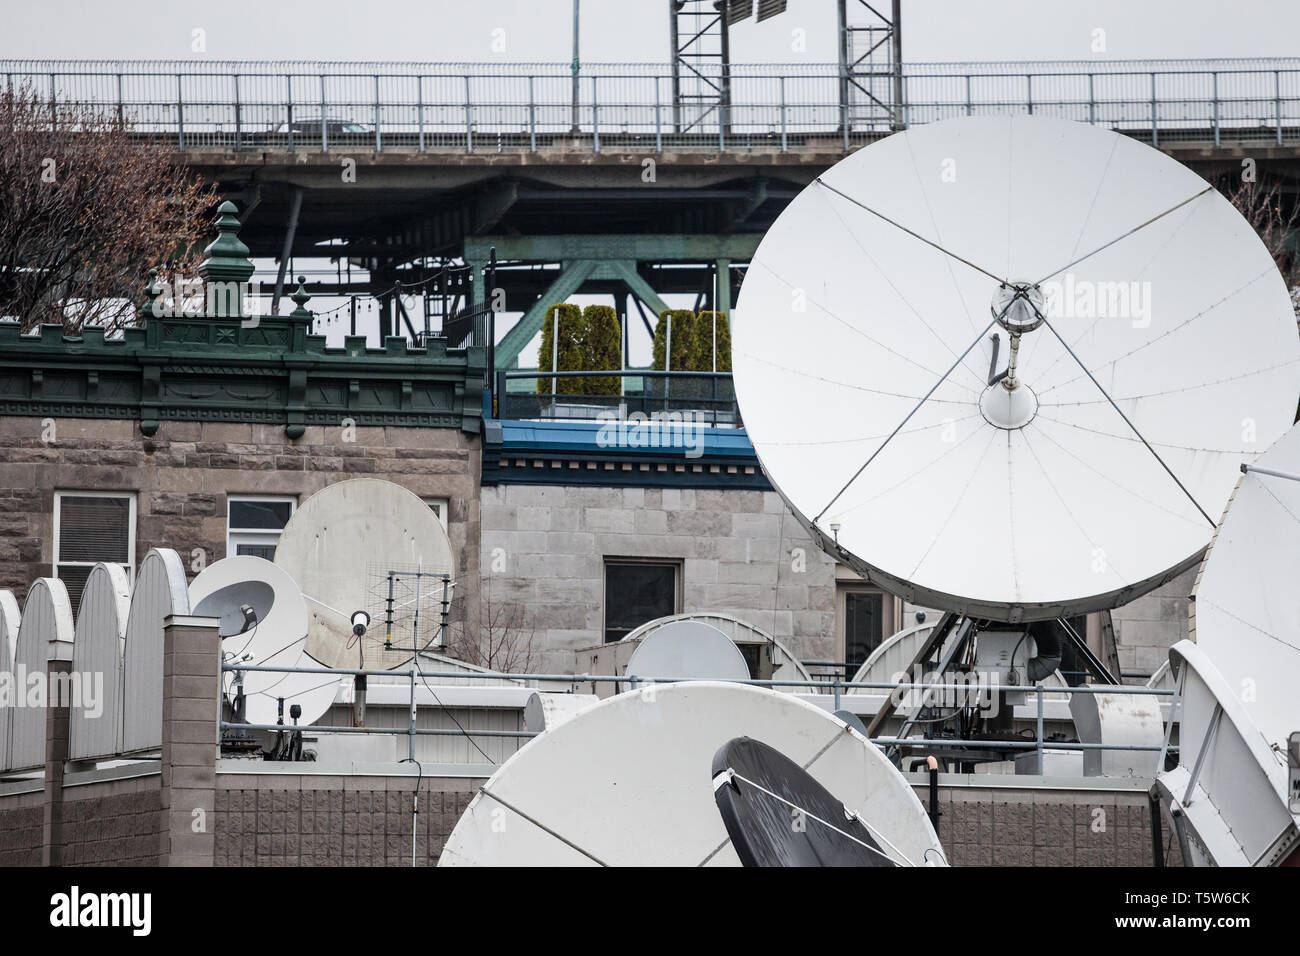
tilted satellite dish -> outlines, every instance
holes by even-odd
[[[750,679],[749,669],[744,657],[734,643],[718,629],[700,621],[685,620],[674,622],[652,631],[638,644],[627,665],[625,675],[643,680],[709,679],[746,681]]]
[[[415,596],[416,583],[410,572],[452,574],[454,565],[449,538],[431,508],[417,496],[396,484],[378,479],[352,479],[335,483],[310,496],[292,515],[278,542],[274,562],[295,579],[308,603],[308,653],[328,667],[383,669],[398,666],[412,657],[412,635],[409,627],[393,635],[392,649],[386,649],[384,624],[389,570],[400,572],[396,606],[403,622],[413,622],[413,608],[421,609],[419,631],[415,638],[423,648],[437,636],[442,584],[427,576],[419,582],[419,600]],[[359,610],[367,611],[372,624],[362,637],[354,634],[350,615]]]
[[[21,618],[17,602],[12,592],[7,589],[0,589],[0,668],[12,674],[14,673],[15,657]],[[10,768],[9,759],[11,743],[12,712],[17,708],[11,706],[0,706],[0,772]]]
[[[190,586],[190,602],[195,616],[219,618],[223,654],[231,661],[253,666],[318,667],[322,666],[306,653],[308,612],[303,597],[293,579],[280,567],[259,557],[243,555],[221,559],[201,572]],[[328,675],[279,672],[247,671],[243,673],[246,721],[253,724],[276,724],[280,699],[284,700],[284,723],[290,723],[289,708],[296,703],[304,708],[298,724],[309,724],[325,713],[333,702],[341,678]],[[235,702],[235,674],[225,674],[225,687],[228,699]]]
[[[712,768],[715,798],[732,844],[744,867],[891,867],[899,865],[879,843],[867,824],[802,768],[779,751],[749,737],[739,737],[723,745],[715,755]],[[802,826],[791,826],[792,819],[801,819]]]
[[[717,750],[735,737],[750,735],[779,750],[864,820],[897,863],[922,865],[946,862],[928,817],[908,783],[870,742],[821,709],[789,694],[741,684],[694,681],[659,685],[609,698],[535,738],[502,765],[473,799],[448,839],[438,865],[493,865],[534,866],[597,865],[736,866],[740,862],[715,803],[710,769]]]
[[[733,331],[735,384],[749,436],[770,480],[821,548],[907,600],[977,618],[1010,621],[1058,618],[1117,606],[1172,578],[1196,561],[1232,488],[1238,468],[1290,426],[1300,391],[1300,349],[1290,297],[1269,252],[1234,207],[1192,171],[1129,137],[1091,126],[1030,116],[963,118],[920,126],[879,141],[845,158],[799,194],[766,234],[745,278]],[[1243,420],[1254,423],[1254,440],[1243,440]]]
[[[1300,846],[1300,815],[1289,808],[1287,753],[1289,736],[1300,730],[1297,688],[1300,684],[1300,608],[1295,581],[1300,569],[1300,427],[1294,427],[1243,473],[1196,581],[1191,616],[1193,644],[1181,641],[1170,653],[1180,692],[1180,766],[1160,779],[1165,792],[1179,802],[1185,837],[1203,844],[1208,860],[1224,866],[1277,863]]]
[[[130,606],[130,583],[127,573],[119,564],[99,563],[92,568],[85,582],[76,616],[72,663],[73,672],[82,675],[102,675],[102,693],[96,707],[99,713],[93,716],[85,707],[72,708],[69,719],[69,759],[86,760],[116,755],[121,752],[122,674],[123,657]]]

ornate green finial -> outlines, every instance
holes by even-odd
[[[291,297],[297,307],[291,314],[289,318],[298,319],[304,319],[309,321],[313,319],[313,314],[305,308],[306,303],[312,298],[305,288],[305,276],[299,275],[298,280],[298,287]]]
[[[238,209],[231,201],[224,201],[218,208],[218,217],[215,224],[218,234],[216,239],[204,249],[205,257],[198,270],[200,277],[206,282],[247,282],[254,272],[254,267],[249,258],[249,249],[238,237],[240,223],[237,217]]]
[[[164,304],[159,302],[159,297],[164,294],[165,289],[158,279],[159,270],[152,267],[149,271],[149,279],[143,290],[143,300],[140,311],[145,317],[156,317],[154,310],[155,302],[161,308]]]

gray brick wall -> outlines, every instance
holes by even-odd
[[[245,777],[231,786],[219,782],[216,794],[215,835],[215,864],[221,866],[411,866],[413,778],[332,778],[328,781]],[[482,781],[428,779],[421,784],[416,836],[416,855],[419,866],[435,866],[446,839]]]
[[[1189,599],[1198,569],[1194,567],[1165,585],[1112,612],[1121,667],[1126,672],[1152,673],[1168,659],[1168,648],[1178,641],[1188,637],[1189,628],[1188,621]]]
[[[39,794],[35,801],[28,801],[31,805],[21,805],[24,801],[23,797],[0,798],[0,805],[13,804],[11,808],[0,809],[0,867],[31,866],[40,866],[42,862],[43,816],[43,804]]]
[[[290,495],[301,501],[329,483],[349,477],[380,477],[400,484],[421,497],[449,498],[448,527],[469,625],[477,629],[480,449],[478,437],[447,428],[356,427],[354,442],[343,442],[342,427],[310,426],[300,440],[289,442],[282,426],[226,423],[164,422],[153,438],[142,437],[135,422],[91,419],[56,419],[54,442],[45,443],[41,418],[0,416],[0,585],[22,596],[35,578],[52,573],[54,489],[137,491],[136,563],[154,546],[175,548],[182,556],[189,574],[192,549],[203,549],[208,564],[226,555],[226,495]]]
[[[522,610],[524,630],[535,633],[535,669],[553,672],[573,670],[573,649],[600,642],[603,635],[603,558],[638,557],[674,559],[682,561],[682,610],[727,612],[771,632],[802,659],[838,659],[841,652],[834,640],[834,562],[817,549],[773,491],[615,488],[572,486],[503,485],[482,488],[482,527],[483,607],[506,605]],[[793,549],[803,549],[802,570],[795,570]]]
[[[73,788],[63,804],[63,865],[91,867],[130,865],[153,866],[158,864],[162,819],[158,779],[150,778],[148,789],[97,796],[94,790],[79,799],[71,799],[76,791],[91,788]]]
[[[939,838],[953,866],[1149,866],[1153,864],[1147,794],[1129,791],[1038,791],[997,788],[941,786]],[[1162,824],[1167,866],[1181,865],[1176,841],[1166,819]],[[928,808],[928,789],[918,786],[917,795]]]

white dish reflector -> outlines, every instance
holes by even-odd
[[[1289,294],[1266,248],[1230,203],[1187,167],[1128,137],[1092,126],[1027,116],[961,119],[925,125],[886,138],[844,159],[801,193],[768,231],[745,278],[733,331],[735,383],[747,429],[769,478],[820,545],[868,577],[915,603],[1003,621],[1062,617],[1120,605],[1188,568],[1208,541],[1243,460],[1251,460],[1291,425],[1300,389],[1300,345]]]

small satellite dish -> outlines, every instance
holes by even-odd
[[[769,742],[871,824],[876,836],[899,863],[945,862],[927,814],[905,779],[870,742],[821,709],[790,694],[742,684],[710,681],[688,681],[653,686],[608,698],[538,736],[503,763],[474,798],[448,838],[438,865],[564,866],[585,865],[737,866],[740,862],[716,806],[709,771],[716,751],[731,739],[748,735]]]
[[[760,645],[771,673],[764,676],[766,669],[762,664],[759,676],[774,681],[812,682],[812,678],[806,668],[785,643],[754,624],[726,613],[706,611],[697,611],[657,618],[636,628],[625,636],[622,641],[635,642],[660,628],[678,621],[689,620],[699,621],[711,625],[721,631],[739,647]],[[781,689],[796,693],[803,684],[792,684]]]
[[[1267,249],[1233,206],[1194,172],[1130,137],[1090,125],[1020,115],[957,119],[914,127],[852,153],[800,193],[766,234],[745,277],[733,330],[735,386],[748,433],[768,477],[823,550],[905,599],[977,618],[1011,621],[1057,618],[1119,606],[1191,567],[1208,541],[1243,462],[1290,427],[1300,391],[1300,345],[1290,296]],[[1255,441],[1241,438],[1244,420],[1253,422]]]
[[[322,666],[306,653],[307,607],[297,585],[284,570],[263,558],[243,555],[225,558],[208,566],[191,584],[189,596],[194,616],[219,618],[223,653],[228,661],[257,666],[316,667]],[[297,703],[304,709],[298,723],[306,725],[318,719],[332,705],[340,678],[327,675],[249,671],[243,673],[243,689],[246,700],[245,719],[252,724],[276,724],[280,699],[284,699],[286,723],[290,706]],[[234,673],[226,673],[224,686],[229,700],[234,701],[236,690]]]
[[[429,576],[417,582],[413,572],[453,574],[454,562],[448,537],[430,506],[400,485],[377,479],[353,479],[334,483],[310,496],[294,513],[280,536],[274,561],[296,581],[308,603],[308,653],[328,667],[392,668],[412,658],[414,610],[420,608],[419,634],[413,637],[424,648],[437,637],[442,584]],[[392,649],[387,648],[384,625],[389,571],[400,572],[395,583],[395,619],[403,623],[400,632],[392,634]],[[366,610],[371,622],[363,637],[353,633],[352,614]]]
[[[714,679],[747,681],[750,677],[748,665],[736,645],[717,628],[699,621],[682,620],[658,628],[643,639],[632,654],[625,671],[626,676],[646,680]]]
[[[745,736],[726,742],[715,754],[712,767],[716,803],[735,851],[745,867],[890,867],[898,865],[878,843],[862,820],[801,767],[774,748]]]

